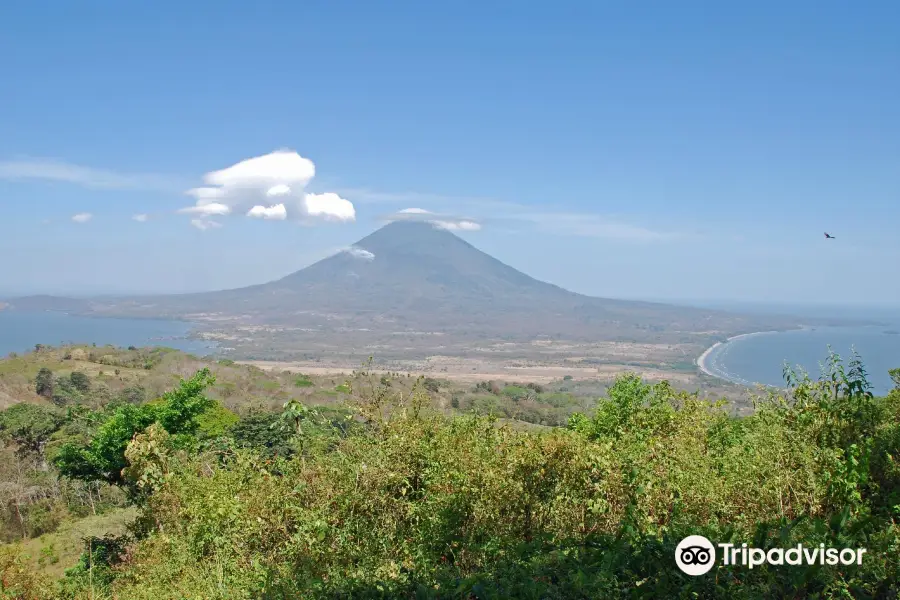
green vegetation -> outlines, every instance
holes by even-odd
[[[306,375],[301,374],[294,380],[294,385],[299,388],[310,387],[315,385],[313,381]]]
[[[16,598],[615,598],[896,598],[900,589],[900,369],[890,372],[898,387],[884,398],[871,395],[862,363],[831,355],[820,380],[786,372],[787,391],[758,398],[753,416],[730,417],[726,401],[711,402],[663,383],[650,385],[634,375],[619,377],[598,401],[588,403],[550,386],[480,383],[476,390],[452,390],[449,402],[435,383],[358,371],[338,386],[347,405],[309,402],[322,390],[335,390],[334,380],[314,381],[305,398],[287,398],[276,407],[254,408],[260,373],[232,364],[200,367],[151,401],[125,402],[122,391],[137,384],[130,379],[98,401],[96,377],[75,405],[19,404],[0,412],[6,487],[0,569],[3,595]],[[849,566],[718,566],[702,577],[685,576],[674,566],[675,545],[688,534],[766,549],[791,546],[867,548],[863,563]],[[533,431],[499,425],[498,412],[531,404],[568,415],[564,426]],[[220,377],[230,377],[242,405],[223,406]],[[275,395],[295,390],[294,375],[264,380],[280,383]],[[73,553],[72,530],[85,539],[79,556]],[[124,514],[134,515],[127,529],[121,526]],[[56,360],[44,348],[41,360]]]

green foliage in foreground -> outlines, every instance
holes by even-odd
[[[326,419],[296,403],[286,405],[282,415],[257,415],[239,421],[214,443],[184,444],[197,428],[193,415],[202,404],[203,373],[185,383],[154,408],[153,421],[141,430],[137,419],[96,432],[84,452],[115,447],[124,480],[138,483],[141,514],[130,539],[93,540],[90,551],[55,592],[66,597],[110,597],[135,599],[228,598],[747,598],[897,598],[900,579],[900,388],[883,398],[872,397],[860,362],[845,365],[833,354],[819,382],[787,372],[789,392],[760,398],[753,417],[729,418],[723,403],[711,403],[663,384],[649,385],[632,376],[620,378],[591,414],[574,414],[568,427],[537,433],[514,431],[484,417],[446,418],[427,414],[423,386],[404,396],[387,383],[344,386],[365,424],[347,425],[346,419]],[[792,545],[867,548],[860,566],[717,566],[704,576],[690,578],[675,567],[674,554],[677,543],[689,534],[767,549]],[[44,591],[44,583],[25,578],[15,557],[0,554],[4,585]],[[123,449],[118,431],[134,427]],[[49,597],[42,591],[25,597]]]
[[[118,407],[99,427],[88,445],[81,446],[70,443],[61,446],[52,460],[61,475],[83,480],[99,480],[114,484],[124,483],[121,472],[128,466],[125,460],[125,450],[134,436],[154,423],[158,423],[167,433],[186,436],[196,433],[199,426],[198,418],[215,403],[202,394],[203,390],[216,381],[207,368],[187,381],[183,381],[178,388],[166,394],[158,401],[138,406],[127,404]]]

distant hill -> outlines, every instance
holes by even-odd
[[[559,336],[576,339],[675,339],[686,334],[727,334],[769,328],[791,328],[798,324],[796,319],[773,316],[753,317],[720,311],[654,303],[597,298],[581,295],[533,278],[493,258],[452,233],[425,223],[401,221],[386,225],[345,250],[274,282],[237,289],[202,293],[82,301],[36,297],[12,300],[13,307],[79,311],[98,315],[182,318],[204,320],[232,319],[243,322],[298,327],[365,329],[375,331],[449,331],[497,337]]]

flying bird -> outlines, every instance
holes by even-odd
[[[826,239],[836,239],[835,237],[826,232],[824,234]]]

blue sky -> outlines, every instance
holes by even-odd
[[[900,5],[894,2],[667,2],[623,3],[229,2],[152,2],[5,2],[0,9],[5,34],[0,39],[0,206],[0,293],[189,291],[253,284],[287,274],[352,243],[378,226],[380,216],[411,207],[478,220],[483,228],[459,235],[516,268],[576,291],[600,296],[658,299],[900,304],[900,235],[900,35]],[[215,220],[222,226],[201,231],[177,210],[195,203],[184,191],[203,185],[203,175],[286,147],[316,163],[309,193],[334,192],[355,206],[353,222],[305,223],[252,219],[235,213]],[[85,223],[71,221],[81,212],[92,215]],[[839,239],[825,242],[823,230]]]

